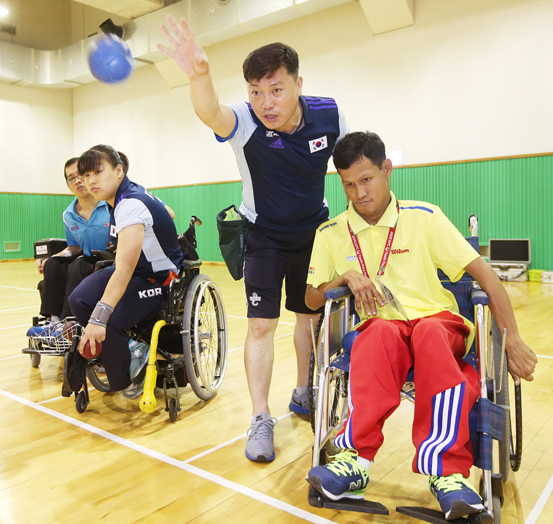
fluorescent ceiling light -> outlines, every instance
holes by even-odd
[[[9,12],[9,11],[5,8],[1,6],[0,7],[0,16],[4,16],[10,13]]]

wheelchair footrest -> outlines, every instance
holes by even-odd
[[[443,512],[423,507],[396,507],[396,512],[433,524],[493,524],[493,518],[485,511],[456,519],[452,520],[446,520]]]
[[[358,512],[385,515],[389,515],[389,511],[387,507],[377,502],[364,500],[344,499],[337,501],[333,501],[326,498],[312,487],[309,490],[308,500],[310,505],[314,507]]]

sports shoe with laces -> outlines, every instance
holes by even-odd
[[[137,384],[131,383],[132,384],[120,392],[123,397],[130,399],[135,399],[142,395],[144,388],[144,379],[141,383]]]
[[[274,427],[277,423],[277,419],[273,418],[269,414],[263,413],[252,416],[252,423],[247,433],[248,439],[245,450],[245,454],[247,458],[253,461],[269,462],[275,459],[274,445]]]
[[[327,498],[335,501],[343,498],[358,499],[363,499],[369,480],[369,475],[367,469],[359,464],[357,460],[358,452],[355,450],[345,450],[335,456],[333,461],[327,465],[314,467],[309,471],[307,479],[310,485]]]
[[[482,511],[484,510],[481,497],[476,490],[462,474],[457,473],[445,477],[433,476],[429,476],[429,487],[431,492],[437,499],[445,516],[446,520],[453,520],[463,516]]]
[[[309,414],[308,405],[308,395],[307,390],[299,395],[296,388],[294,388],[291,401],[289,405],[289,409],[293,412],[300,414]]]

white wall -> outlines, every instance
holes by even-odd
[[[69,193],[63,177],[63,166],[66,160],[73,155],[73,123],[72,94],[70,90],[55,90],[27,88],[0,83],[0,192]]]
[[[241,73],[242,61],[251,49],[272,41],[281,40],[295,47],[300,55],[300,72],[304,78],[304,93],[335,97],[345,112],[352,130],[369,129],[379,133],[390,149],[404,149],[405,164],[412,164],[553,151],[553,97],[551,21],[553,17],[553,3],[549,0],[416,0],[416,26],[374,37],[358,2],[353,2],[207,48],[217,89],[223,104],[244,99],[246,92]],[[239,178],[230,147],[217,144],[209,131],[194,116],[187,87],[169,90],[152,66],[137,71],[130,83],[118,89],[94,84],[74,89],[75,147],[78,152],[98,142],[106,141],[129,154],[134,178],[150,186],[166,186]]]
[[[279,39],[295,47],[300,55],[300,72],[304,78],[304,94],[334,96],[344,110],[352,130],[369,129],[379,133],[390,149],[404,149],[405,164],[412,164],[553,151],[553,101],[553,41],[550,28],[553,17],[553,2],[546,0],[416,0],[416,26],[373,37],[359,3],[352,2],[207,48],[220,101],[228,103],[244,99],[247,94],[240,67],[249,50]],[[239,179],[230,146],[217,144],[212,134],[194,115],[187,86],[170,90],[153,65],[138,69],[128,84],[115,87],[93,83],[73,90],[73,141],[71,154],[78,154],[96,143],[109,143],[130,156],[132,178],[145,185],[154,187]],[[22,94],[29,88],[0,86],[0,134],[5,137],[1,152],[36,151],[33,143],[22,147],[17,140],[28,140],[27,130],[39,127],[40,139],[66,149],[59,139],[71,132],[66,102],[54,102],[51,90],[40,90],[47,106],[32,109],[35,94]],[[26,175],[25,191],[58,192],[66,189],[57,177],[68,151],[62,153],[50,153],[50,157],[8,163],[7,174],[21,169]],[[8,130],[4,127],[4,94],[8,87],[22,93]],[[5,154],[0,157],[1,191],[10,191],[4,183]],[[22,183],[9,181],[10,189],[16,184],[21,191]],[[57,167],[43,170],[45,164]],[[37,140],[38,149],[45,147]]]

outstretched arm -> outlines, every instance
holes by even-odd
[[[316,288],[308,284],[306,290],[305,301],[307,306],[311,309],[315,310],[325,305],[324,292],[331,289],[341,286],[348,286],[355,298],[357,311],[360,312],[364,309],[368,316],[372,315],[376,317],[377,311],[376,301],[383,307],[386,304],[371,279],[366,277],[359,272],[351,270],[338,277],[330,282],[322,284]]]
[[[537,357],[530,347],[523,342],[520,336],[510,300],[501,282],[491,267],[480,257],[466,266],[465,270],[471,274],[488,295],[490,300],[489,306],[501,333],[506,327],[507,331],[506,347],[509,370],[516,384],[520,383],[521,378],[529,381],[533,380],[532,374],[537,363]]]
[[[180,17],[179,25],[172,16],[168,14],[167,23],[171,31],[162,23],[161,30],[173,50],[158,44],[158,49],[167,56],[175,61],[180,68],[188,75],[190,82],[191,101],[199,118],[218,135],[224,138],[228,137],[233,130],[236,122],[236,117],[234,113],[228,106],[220,104],[211,79],[209,64],[206,53],[196,40],[195,36],[184,17]]]

